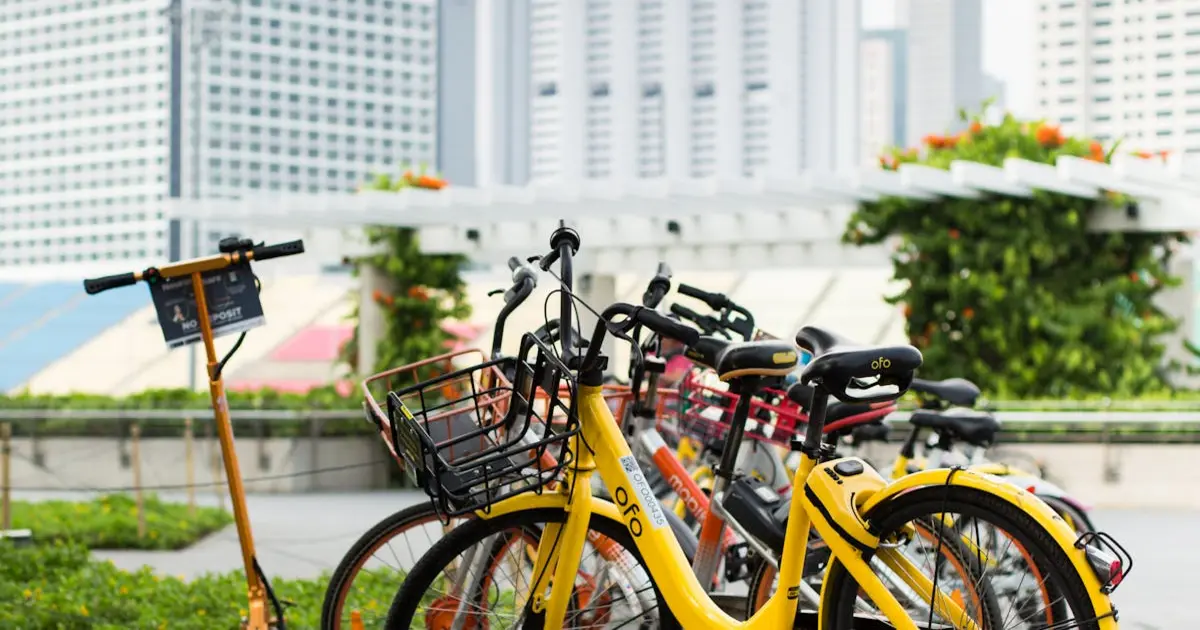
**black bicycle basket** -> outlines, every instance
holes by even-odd
[[[480,510],[487,511],[492,504],[523,492],[540,492],[558,477],[569,462],[568,442],[579,430],[574,377],[548,346],[531,334],[525,334],[517,356],[486,362],[388,393],[387,406],[395,449],[427,494],[444,522],[453,517]]]

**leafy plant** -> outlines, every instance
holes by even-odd
[[[366,229],[367,240],[378,252],[353,261],[358,275],[366,265],[381,271],[385,278],[387,288],[375,291],[371,299],[384,311],[386,319],[385,332],[376,349],[374,371],[381,371],[444,353],[452,335],[441,328],[442,321],[469,317],[470,307],[466,300],[466,288],[459,272],[466,261],[463,256],[421,253],[415,229],[390,226],[374,226]],[[408,172],[397,178],[382,173],[359,191],[396,192],[411,188],[438,190],[446,186],[445,180],[423,173]],[[358,304],[352,316],[356,323],[355,333],[342,352],[342,359],[354,370],[358,370]]]
[[[1088,232],[1087,223],[1106,205],[1123,207],[1127,200],[1111,192],[1100,202],[1037,190],[1031,198],[988,195],[981,199],[942,198],[929,202],[894,197],[861,205],[851,218],[843,240],[860,245],[874,245],[896,237],[899,244],[892,258],[894,277],[908,286],[888,301],[903,304],[910,341],[925,354],[924,376],[935,378],[958,376],[972,379],[996,398],[1106,396],[1135,396],[1164,389],[1161,366],[1165,348],[1160,336],[1175,330],[1177,323],[1153,303],[1157,294],[1180,281],[1167,273],[1166,263],[1177,244],[1187,241],[1182,233]],[[1053,164],[1059,156],[1076,156],[1107,163],[1116,149],[1084,138],[1065,137],[1059,129],[1043,121],[1021,121],[1008,114],[999,125],[987,126],[963,112],[970,128],[959,136],[927,136],[922,149],[894,149],[880,160],[883,168],[894,169],[907,162],[945,169],[958,159],[998,166],[1008,157]]]
[[[30,529],[39,542],[73,541],[92,549],[126,549],[171,550],[189,546],[201,538],[230,524],[233,518],[225,511],[211,507],[198,507],[192,515],[186,505],[167,503],[152,495],[145,497],[143,503],[147,528],[145,537],[138,537],[136,502],[132,496],[115,494],[102,496],[85,502],[55,500],[32,502],[18,500],[12,502],[13,527]]]
[[[0,627],[27,630],[114,630],[167,628],[184,630],[238,627],[246,606],[246,587],[243,571],[204,575],[191,580],[160,576],[147,567],[131,572],[120,570],[110,562],[91,559],[87,547],[75,542],[19,547],[0,541]],[[324,574],[312,580],[271,579],[271,585],[281,598],[297,603],[285,611],[289,628],[315,629],[320,626],[320,610],[329,575]],[[354,598],[362,603],[364,620],[380,620],[403,578],[402,572],[372,570],[356,577]]]

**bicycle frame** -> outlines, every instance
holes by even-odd
[[[898,629],[917,630],[908,614],[859,553],[862,548],[871,549],[898,573],[917,576],[911,585],[948,618],[967,618],[950,597],[940,593],[935,601],[930,584],[916,571],[902,569],[909,561],[899,552],[881,546],[856,516],[898,494],[917,487],[954,485],[979,489],[1018,505],[1044,526],[1066,553],[1084,581],[1103,630],[1115,630],[1117,622],[1107,615],[1113,608],[1086,560],[1086,552],[1074,546],[1077,536],[1048,506],[1020,488],[968,471],[928,470],[888,483],[870,468],[840,485],[831,485],[830,475],[811,474],[818,468],[830,468],[843,459],[820,463],[805,454],[794,477],[795,496],[791,505],[777,591],[751,619],[742,623],[727,615],[711,600],[693,573],[663,514],[664,508],[656,499],[597,386],[579,386],[578,407],[583,431],[571,443],[576,459],[569,471],[570,481],[561,485],[563,494],[519,495],[493,505],[480,519],[535,508],[557,508],[567,511],[566,522],[547,527],[539,544],[536,567],[552,567],[533,588],[533,609],[545,612],[547,627],[562,627],[572,589],[558,587],[545,596],[549,584],[573,585],[591,513],[624,522],[672,613],[685,628],[789,628],[795,617],[809,528],[814,526],[868,597]],[[590,479],[597,470],[616,503],[592,497]],[[962,628],[975,628],[969,620]],[[823,616],[830,606],[821,606]]]

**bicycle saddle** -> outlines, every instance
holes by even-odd
[[[992,444],[1000,428],[1000,423],[990,412],[956,407],[944,411],[932,410],[913,410],[908,422],[914,426],[930,429],[948,434],[952,438],[963,441],[974,446],[986,447]]]
[[[831,331],[812,326],[805,326],[796,334],[796,345],[814,355],[812,360],[804,369],[800,378],[803,383],[819,382],[830,394],[844,402],[880,402],[899,398],[907,390],[915,371],[922,363],[922,355],[916,348],[908,345],[882,346],[867,346],[858,344]],[[878,386],[894,386],[895,392],[888,389],[872,391]],[[856,396],[855,390],[863,393]]]
[[[953,378],[936,381],[914,378],[910,386],[911,391],[931,395],[952,405],[966,407],[974,407],[981,394],[980,388],[969,380],[961,378]]]
[[[687,357],[714,370],[722,381],[729,381],[740,377],[757,376],[785,376],[797,366],[798,357],[794,347],[789,343],[777,340],[745,341],[733,341],[712,336],[701,336],[698,342],[684,351]]]

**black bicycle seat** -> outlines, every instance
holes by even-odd
[[[908,422],[912,425],[948,434],[951,438],[963,441],[974,446],[987,447],[993,443],[1000,428],[1000,423],[990,412],[957,407],[946,410],[917,410],[912,412]]]
[[[914,378],[910,386],[911,391],[931,395],[952,405],[966,407],[973,407],[981,395],[980,389],[969,380],[961,378],[952,378],[936,381]]]
[[[819,382],[831,394],[844,402],[877,402],[899,398],[906,391],[915,371],[922,363],[922,356],[919,350],[910,345],[876,346],[861,345],[828,330],[807,325],[796,334],[796,344],[814,356],[801,374],[801,383]],[[898,391],[856,397],[847,390],[871,390],[874,385],[893,385]],[[878,382],[866,382],[875,378]]]

